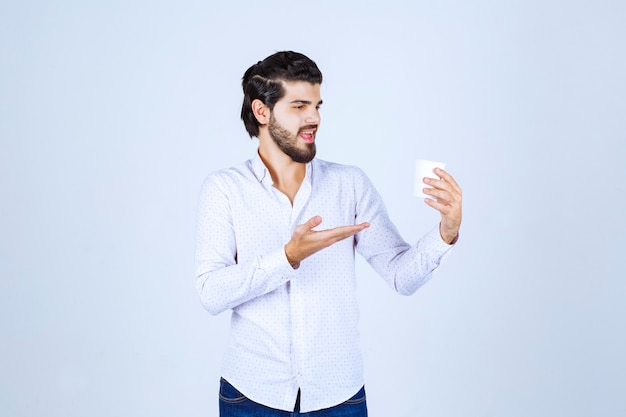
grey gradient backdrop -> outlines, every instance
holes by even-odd
[[[194,288],[194,232],[197,198],[202,179],[210,172],[248,159],[256,149],[239,120],[240,78],[247,66],[278,50],[294,49],[313,57],[324,72],[322,128],[317,138],[320,158],[362,166],[384,197],[391,216],[407,240],[414,241],[437,223],[437,215],[411,194],[414,158],[444,160],[465,190],[464,221],[460,243],[433,281],[409,298],[394,295],[360,258],[358,268],[369,408],[371,416],[605,416],[626,416],[626,252],[623,245],[626,232],[626,125],[626,7],[622,1],[458,1],[314,2],[106,1],[1,1],[0,5],[0,414],[4,416],[216,416],[219,369],[228,329],[228,314],[212,317],[202,309]]]

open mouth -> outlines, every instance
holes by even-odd
[[[310,143],[314,142],[315,138],[315,136],[316,128],[312,127],[306,127],[302,129],[301,128],[299,135],[305,142]]]

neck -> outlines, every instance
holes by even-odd
[[[295,162],[281,150],[276,145],[272,139],[266,135],[259,135],[259,144],[258,153],[264,164],[268,169],[275,187],[289,197],[292,202],[306,174],[306,164]]]

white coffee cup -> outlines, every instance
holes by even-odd
[[[445,169],[446,164],[442,162],[439,162],[427,160],[419,160],[419,159],[415,161],[415,164],[414,195],[418,197],[435,199],[435,197],[424,194],[422,190],[425,188],[433,188],[422,181],[426,177],[434,178],[435,180],[440,178],[434,173],[434,169],[437,168]]]

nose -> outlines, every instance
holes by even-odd
[[[321,119],[319,109],[315,108],[313,108],[309,112],[308,111],[305,119],[305,123],[313,125],[317,125],[320,123]]]

